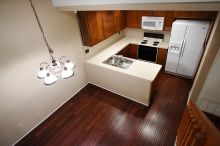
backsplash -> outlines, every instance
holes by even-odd
[[[130,37],[141,38],[142,40],[144,32],[159,33],[164,33],[164,42],[169,42],[170,36],[171,33],[168,31],[159,31],[149,30],[139,29],[131,28],[127,28],[124,30],[124,34],[126,37]]]
[[[89,53],[85,54],[85,58],[87,59],[90,58],[95,55],[101,51],[105,49],[109,46],[113,44],[115,42],[119,40],[123,37],[124,37],[124,31],[119,32],[121,33],[117,33],[108,38],[101,42],[96,45],[92,46],[93,47],[84,46],[84,50],[89,49]]]

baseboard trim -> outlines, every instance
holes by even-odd
[[[131,98],[118,93],[108,89],[100,86],[94,83],[88,82],[89,83],[96,86],[111,92],[115,94],[119,95],[128,99],[138,103],[148,107],[149,105],[146,104],[138,101]]]
[[[74,96],[79,92],[86,86],[90,83],[88,81],[85,85],[72,95],[59,106],[48,115],[41,121],[35,126],[30,130],[23,136],[15,142],[13,142],[15,143],[11,145],[14,146],[21,140],[36,128],[41,124],[54,113],[67,102]]]

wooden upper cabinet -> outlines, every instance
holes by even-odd
[[[86,12],[85,12],[79,11],[81,12],[77,12],[77,14],[79,22],[80,29],[81,33],[82,40],[84,45],[90,46],[91,44],[90,34],[88,26]]]
[[[152,11],[127,11],[127,27],[130,28],[141,28],[141,22],[142,16],[152,16]]]
[[[102,15],[101,11],[92,11],[88,12],[84,11],[79,11],[78,13],[77,11],[80,27],[83,43],[84,45],[88,46],[92,46],[100,42],[104,39],[104,36],[102,22]]]
[[[171,31],[173,21],[175,20],[175,12],[173,11],[153,11],[153,16],[158,17],[164,17],[164,26],[163,30],[167,31]]]
[[[215,11],[175,11],[175,16],[176,18],[195,19],[205,19],[214,20],[217,14],[217,12]]]
[[[78,11],[77,14],[78,16],[81,33],[83,44],[86,46],[93,46],[100,42],[125,28],[126,28],[126,12],[124,11]]]
[[[124,11],[117,10],[115,11],[114,12],[114,24],[115,30],[114,28],[115,32],[115,33],[120,31],[126,28],[126,12]]]
[[[114,25],[114,11],[104,11],[100,12],[102,13],[102,22],[103,28],[104,38],[107,38],[113,35],[115,31],[114,28],[115,30]]]

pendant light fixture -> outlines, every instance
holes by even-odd
[[[74,70],[75,66],[68,58],[64,56],[59,59],[59,61],[55,60],[54,56],[53,55],[54,51],[51,48],[47,40],[44,32],[42,28],[42,26],[40,22],[37,14],[33,3],[32,0],[29,0],[35,16],[39,27],[43,38],[49,52],[50,57],[52,62],[51,64],[44,62],[40,64],[40,69],[38,72],[37,77],[43,79],[44,79],[44,84],[46,85],[50,85],[56,82],[58,78],[62,78],[64,79],[72,77],[74,74]]]

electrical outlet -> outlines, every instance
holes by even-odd
[[[85,49],[85,54],[89,53],[89,49]]]

